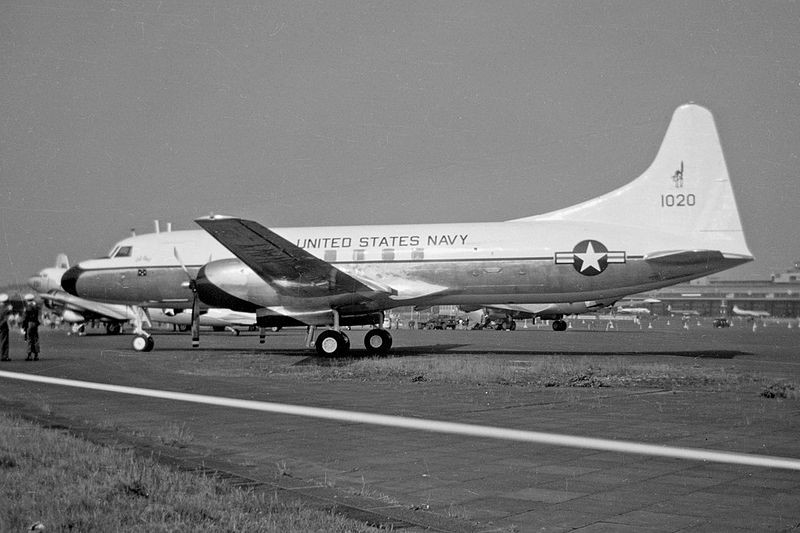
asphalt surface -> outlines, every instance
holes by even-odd
[[[476,531],[779,531],[800,528],[800,472],[472,438],[239,410],[0,379],[0,408],[101,441],[129,446],[181,468],[215,472],[243,486],[276,492],[399,530]],[[523,367],[554,355],[567,361],[594,360],[624,367],[639,363],[663,364],[673,375],[682,369],[711,377],[676,386],[671,383],[593,388],[531,386],[497,383],[463,385],[434,382],[423,375],[348,378],[348,361],[320,361],[302,348],[303,331],[291,330],[269,335],[262,346],[256,334],[203,334],[200,349],[192,349],[187,334],[159,333],[153,353],[137,353],[130,349],[130,337],[93,334],[80,337],[42,330],[42,361],[24,362],[22,337],[14,335],[11,346],[13,361],[0,365],[0,370],[145,388],[385,414],[686,447],[800,458],[800,400],[790,389],[800,392],[799,327],[785,323],[764,326],[737,321],[732,329],[712,329],[707,321],[691,320],[685,330],[680,320],[659,320],[653,329],[623,321],[612,330],[576,321],[573,328],[560,334],[541,327],[514,331],[394,331],[394,359],[412,362],[431,357],[452,358],[457,366],[502,359]],[[365,357],[361,342],[363,330],[350,333],[355,357]],[[765,398],[765,383],[790,393],[788,398]],[[753,376],[734,387],[725,384],[726,376]],[[338,370],[336,378],[317,370],[332,363]]]

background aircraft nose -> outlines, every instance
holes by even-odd
[[[41,284],[42,286],[41,278],[38,276],[33,276],[27,279],[27,285],[38,292],[39,291],[41,291]]]
[[[61,279],[62,288],[67,292],[73,295],[78,296],[76,285],[79,277],[83,272],[83,270],[77,265],[66,270]]]

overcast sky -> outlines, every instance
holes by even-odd
[[[800,5],[796,2],[646,2],[428,2],[197,2],[6,1],[0,3],[0,284],[19,283],[66,252],[73,262],[102,255],[133,229],[152,232],[154,218],[177,229],[196,229],[193,219],[214,212],[254,218],[268,226],[500,221],[565,207],[619,187],[643,171],[654,157],[675,107],[692,100],[709,108],[716,118],[748,241],[757,262],[728,272],[727,277],[759,279],[787,268],[800,256],[798,233],[800,120]]]

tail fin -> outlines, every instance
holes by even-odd
[[[68,269],[70,267],[68,258],[66,254],[61,253],[57,255],[55,263],[55,268],[64,269]]]
[[[625,217],[627,224],[633,219],[637,225],[667,233],[680,234],[692,249],[717,250],[730,254],[751,257],[744,235],[719,138],[713,117],[707,109],[691,103],[680,107],[675,111],[661,146],[652,164],[641,176],[621,188],[591,200],[567,208],[520,220],[566,220],[594,222],[612,222],[620,217]]]

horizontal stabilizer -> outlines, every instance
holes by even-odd
[[[657,252],[652,254],[648,254],[645,258],[646,261],[667,265],[688,265],[712,262],[718,262],[722,260],[723,256],[721,252],[713,250],[702,250],[688,251],[682,250],[680,251],[673,251]]]

